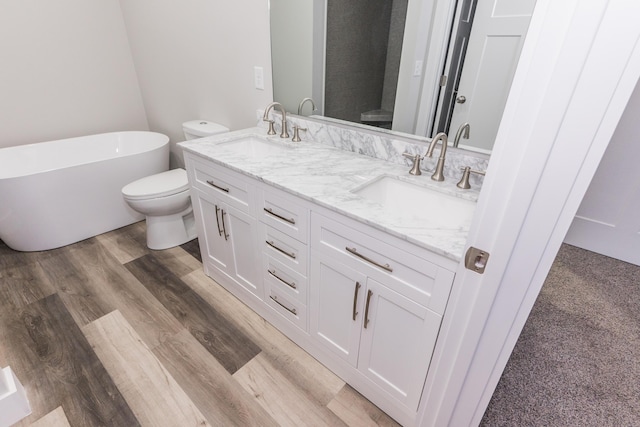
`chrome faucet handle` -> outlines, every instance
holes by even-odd
[[[299,135],[299,131],[303,131],[305,132],[309,129],[305,128],[302,128],[297,125],[294,125],[293,128],[293,136],[292,141],[294,142],[298,142],[302,141]]]
[[[470,189],[471,187],[469,182],[470,174],[473,173],[484,176],[486,172],[484,171],[480,171],[472,170],[468,165],[467,167],[461,168],[459,169],[463,171],[463,174],[460,180],[457,184],[457,187],[463,189]]]
[[[412,160],[413,162],[412,168],[409,172],[409,174],[418,176],[422,174],[421,170],[420,169],[420,161],[425,157],[418,155],[420,154],[416,154],[414,155],[406,152],[402,155]]]
[[[270,135],[275,135],[276,133],[274,126],[275,121],[274,120],[264,119],[262,120],[268,123],[268,129],[267,134]]]

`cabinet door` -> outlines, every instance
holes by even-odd
[[[255,219],[244,213],[221,202],[216,198],[197,189],[192,189],[192,200],[205,272],[209,274],[209,269],[214,268],[228,276],[245,289],[260,299],[263,299],[263,287],[258,275],[258,269],[260,260],[256,241],[257,229]]]
[[[368,277],[366,290],[362,297],[365,301],[365,311],[368,321],[364,319],[358,365],[359,370],[382,388],[413,410],[417,409],[439,328],[441,319],[439,315],[421,305],[416,303]]]
[[[201,252],[206,273],[211,266],[225,273],[229,270],[230,263],[233,261],[230,256],[229,246],[223,235],[222,226],[220,222],[221,210],[221,203],[214,198],[196,189],[191,189],[192,202]]]
[[[226,234],[227,251],[228,255],[231,259],[228,265],[227,273],[238,283],[244,288],[259,298],[263,300],[263,287],[262,282],[259,278],[260,256],[257,244],[257,231],[256,220],[248,215],[238,210],[227,205],[223,205],[220,214],[220,221],[222,225],[223,233],[223,239]]]
[[[311,258],[311,293],[310,326],[311,334],[318,343],[354,366],[357,364],[361,328],[363,316],[365,285],[366,276],[328,258],[313,250]]]

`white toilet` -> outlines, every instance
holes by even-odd
[[[151,249],[157,250],[166,249],[186,243],[197,236],[189,192],[189,185],[186,170],[179,168],[146,177],[135,181],[123,187],[122,192],[124,199],[132,209],[146,215],[147,237],[147,246]],[[183,123],[184,136],[188,140],[228,132],[229,129],[216,123],[202,120],[195,120]]]

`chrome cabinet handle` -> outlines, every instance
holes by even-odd
[[[466,97],[464,96],[458,96],[456,99],[456,101],[457,103],[462,104],[466,102]]]
[[[216,215],[217,229],[218,227],[219,236],[222,236],[222,231],[220,227],[220,223],[218,214],[221,209],[217,206],[219,205],[215,205]]]
[[[273,270],[273,271],[269,269],[267,270],[270,275],[274,277],[281,282],[294,289],[297,289],[297,284],[296,286],[295,282],[289,282],[280,277],[276,274],[275,270]]]
[[[270,246],[276,250],[293,259],[296,259],[296,255],[297,254],[288,252],[280,248],[271,241],[266,240],[265,242]]]
[[[227,188],[221,187],[217,185],[211,180],[207,180],[206,183],[219,190],[224,192],[229,193],[229,188]]]
[[[270,295],[270,298],[279,305],[291,313],[295,315],[297,315],[297,312],[295,308],[290,308],[285,305],[278,300],[277,297],[277,296]]]
[[[345,247],[346,250],[350,253],[372,264],[389,272],[393,271],[392,267],[388,264],[383,265],[362,254],[358,253],[356,248]]]
[[[273,211],[271,208],[266,208],[265,206],[264,211],[266,212],[273,216],[278,218],[289,223],[293,225],[295,224],[295,219],[291,218],[291,219],[284,217],[274,212]]]
[[[367,295],[365,311],[364,326],[365,330],[366,329],[369,322],[369,313],[370,301],[373,294],[374,293],[370,290],[368,290]]]
[[[221,219],[223,232],[224,234],[225,240],[228,240],[229,234],[228,235],[226,231],[225,220],[225,213],[224,209],[221,209]]]
[[[356,319],[357,314],[358,314],[356,310],[357,302],[358,292],[361,286],[359,282],[356,282],[354,293],[353,305],[352,316],[353,321],[357,320]]]

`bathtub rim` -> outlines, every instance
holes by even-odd
[[[0,180],[4,180],[23,177],[70,168],[86,164],[92,164],[113,159],[136,155],[162,148],[170,144],[170,138],[165,134],[153,131],[146,131],[132,130],[130,131],[118,131],[87,135],[26,144],[0,148]],[[30,169],[22,172],[11,170],[12,174],[9,174],[9,168],[3,166],[2,153],[9,153],[14,150],[16,151],[33,149],[38,146],[51,146],[55,144],[60,144],[66,141],[76,141],[85,139],[105,137],[109,135],[144,135],[151,136],[158,139],[154,144],[150,144],[147,148],[121,154],[117,153],[109,157],[99,157],[91,158],[87,157],[84,161],[74,161],[64,165],[58,165],[36,169]]]

